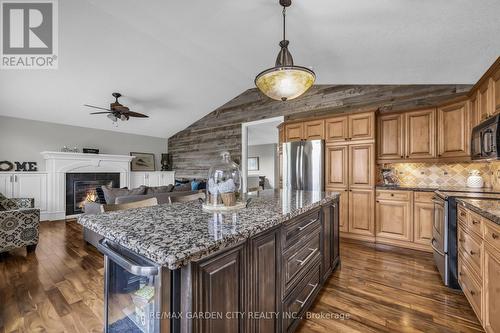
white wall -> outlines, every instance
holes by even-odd
[[[38,163],[39,170],[44,170],[45,164],[40,154],[43,151],[59,151],[65,145],[72,148],[77,146],[82,152],[82,148],[100,148],[100,153],[109,154],[129,155],[130,152],[140,152],[155,153],[157,171],[161,168],[160,160],[161,154],[167,152],[167,139],[122,133],[111,131],[72,126],[15,118],[0,116],[0,160],[15,161],[34,161]],[[106,118],[99,119],[95,121],[110,121]]]
[[[275,162],[276,160],[277,144],[265,144],[261,145],[248,145],[248,157],[259,157],[259,171],[248,171],[248,176],[253,175],[266,176],[266,178],[269,182],[269,185],[273,188],[275,187],[276,171],[278,166]]]

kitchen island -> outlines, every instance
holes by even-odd
[[[105,255],[106,278],[105,305],[106,328],[108,332],[131,330],[150,332],[293,332],[318,293],[323,283],[339,263],[338,195],[334,193],[299,191],[282,191],[266,190],[250,196],[251,200],[247,208],[231,213],[204,212],[199,202],[180,203],[79,217],[79,223],[105,237],[99,247]]]

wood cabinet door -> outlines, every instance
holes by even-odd
[[[348,219],[349,213],[349,191],[346,186],[342,188],[326,188],[327,191],[337,192],[341,195],[339,196],[338,211],[338,218],[339,230],[342,232],[347,232],[349,231],[348,227],[349,223]]]
[[[355,141],[356,140],[370,140],[374,139],[375,131],[375,126],[374,112],[369,112],[367,113],[363,113],[351,115],[348,117],[349,135],[349,140]]]
[[[376,236],[391,239],[406,241],[412,241],[413,239],[412,228],[411,201],[402,201],[378,199],[376,201]]]
[[[330,118],[325,120],[325,139],[327,142],[331,142],[348,141],[348,116],[342,116],[338,117]]]
[[[434,215],[434,203],[428,203],[414,202],[414,235],[413,242],[417,243],[430,246],[432,238],[432,230]]]
[[[496,71],[493,75],[491,79],[491,87],[492,91],[491,95],[493,100],[493,113],[497,113],[500,112],[500,66],[499,66]]]
[[[306,140],[315,140],[320,139],[318,140],[324,139],[325,124],[324,120],[316,120],[314,121],[309,121],[304,123],[303,126],[304,136],[302,137]]]
[[[485,82],[478,88],[478,108],[479,120],[481,121],[485,120],[493,113],[492,110],[492,100],[490,96],[490,82],[489,80]]]
[[[484,314],[483,323],[486,332],[491,333],[496,333],[500,332],[500,257],[500,253],[488,244],[485,243],[483,275]]]
[[[435,145],[436,128],[435,109],[415,111],[405,113],[405,121],[406,127],[405,131],[406,145],[405,149],[406,153],[406,158],[415,159],[428,158],[432,158],[436,157],[436,143]]]
[[[294,141],[298,141],[302,139],[303,137],[303,123],[297,123],[293,124],[286,124],[285,127],[285,141],[287,142]]]
[[[251,268],[250,272],[249,295],[251,307],[248,311],[252,312],[275,313],[279,311],[280,290],[281,288],[278,282],[280,278],[278,268],[280,264],[279,258],[280,250],[280,242],[278,228],[274,231],[267,232],[263,235],[250,239],[250,264]],[[251,332],[278,332],[278,320],[270,318],[250,319]]]
[[[372,188],[374,185],[374,170],[375,166],[374,151],[374,144],[358,144],[354,145],[349,145],[349,188]]]
[[[348,230],[351,233],[369,236],[374,236],[374,191],[366,189],[351,189],[349,192],[349,214],[348,219],[349,223]]]
[[[194,313],[219,313],[224,314],[245,311],[246,267],[244,245],[239,245],[215,256],[205,259],[198,263],[193,264],[193,296],[192,305]],[[193,332],[204,333],[235,332],[245,332],[245,321],[241,318],[228,318],[222,314],[222,318],[207,320],[201,319],[193,320]]]
[[[379,160],[390,159],[400,159],[404,158],[404,137],[403,128],[404,116],[401,114],[393,114],[391,115],[383,115],[379,116],[377,122],[378,126],[377,139],[377,157]]]
[[[478,110],[478,100],[477,95],[478,97],[477,90],[469,99],[469,118],[470,128],[472,131],[472,128],[479,124],[480,120],[480,116]]]
[[[334,145],[327,145],[325,149],[326,162],[325,164],[326,176],[325,187],[348,187],[348,161],[349,149],[347,145],[338,146]]]
[[[469,119],[468,101],[464,101],[440,107],[437,110],[438,118],[437,123],[438,151],[438,157],[462,157],[470,155],[470,142]]]

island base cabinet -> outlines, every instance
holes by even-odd
[[[500,252],[488,244],[485,244],[484,259],[484,286],[483,290],[484,298],[484,320],[483,324],[487,333],[496,333],[500,332]]]
[[[196,314],[210,314],[210,318],[197,318],[192,320],[192,332],[205,333],[236,332],[246,332],[245,327],[245,322],[236,316],[237,313],[244,313],[246,301],[245,296],[245,271],[246,267],[245,256],[245,244],[235,246],[235,247],[220,254],[192,264],[191,270],[192,280],[192,308],[191,313]]]

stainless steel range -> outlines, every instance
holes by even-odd
[[[457,242],[457,207],[456,198],[485,198],[500,199],[500,192],[495,192],[490,190],[480,189],[474,192],[469,189],[454,189],[451,191],[435,191],[434,204],[433,237],[431,242],[435,263],[441,275],[443,281],[446,286],[456,289],[460,289],[458,282],[458,269],[457,265],[458,261]]]

